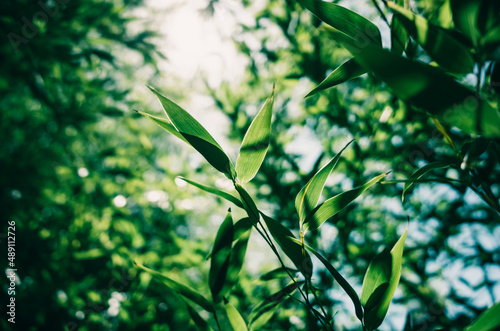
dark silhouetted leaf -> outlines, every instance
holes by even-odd
[[[259,277],[260,280],[267,281],[275,279],[279,279],[281,278],[288,277],[288,271],[291,275],[296,273],[300,271],[299,270],[290,268],[286,268],[286,271],[283,267],[279,267],[279,268],[274,269],[264,274]]]

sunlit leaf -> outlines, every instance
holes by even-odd
[[[272,218],[262,214],[262,216],[272,236],[286,255],[287,255],[301,273],[308,279],[312,276],[312,268],[313,268],[311,259],[309,255],[298,242],[293,240],[294,236],[290,230],[277,221]]]
[[[271,122],[274,98],[274,88],[271,95],[266,101],[264,105],[252,122],[246,133],[242,143],[236,163],[236,173],[241,183],[245,183],[251,180],[257,173],[265,157],[269,144],[271,133]]]
[[[362,16],[348,9],[330,2],[328,2],[317,0],[298,0],[299,3],[310,11],[321,20],[327,24],[355,39],[357,44],[361,47],[369,43],[374,43],[381,46],[382,44],[380,31],[374,24]]]
[[[401,21],[408,31],[422,47],[426,50],[430,57],[443,67],[452,72],[464,74],[472,71],[474,64],[474,60],[469,50],[462,44],[444,30],[434,25],[421,16],[416,15],[409,10],[397,5],[392,2],[387,2],[388,7],[394,11],[396,16]]]
[[[316,87],[306,95],[306,98],[311,96],[321,91],[326,89],[337,85],[359,76],[367,72],[366,70],[353,59],[349,59],[338,67],[331,73]]]
[[[488,101],[477,97],[474,91],[458,83],[440,69],[418,62],[414,62],[371,44],[359,47],[354,39],[339,31],[330,28],[331,35],[352,53],[357,61],[366,69],[373,72],[377,77],[385,82],[399,98],[427,111],[450,125],[457,127],[468,133],[479,133],[488,136],[500,136],[500,114],[498,110],[493,108]]]
[[[168,117],[175,128],[185,139],[188,143],[196,149],[214,168],[223,173],[232,180],[235,176],[235,170],[233,165],[230,160],[220,146],[202,125],[187,112],[176,104],[151,87],[148,88],[158,97]]]
[[[192,301],[200,306],[204,309],[210,312],[214,312],[212,304],[203,296],[199,293],[193,289],[187,286],[177,282],[166,276],[158,272],[148,268],[135,262],[134,262],[136,266],[149,273],[156,279],[172,290],[178,293],[188,299]]]
[[[316,207],[306,215],[304,222],[304,230],[314,230],[318,228],[327,220],[332,217],[361,195],[362,193],[375,184],[388,174],[386,173],[375,177],[363,185],[348,191],[339,194],[325,201]]]
[[[319,259],[342,288],[351,299],[355,307],[356,316],[362,321],[363,315],[363,311],[361,303],[359,298],[356,292],[343,276],[333,267],[333,265],[318,252],[311,247],[306,244],[303,245]],[[301,245],[301,242],[296,239],[293,240],[298,244]]]
[[[238,207],[243,209],[244,207],[240,200],[236,197],[228,193],[223,191],[216,188],[210,187],[196,182],[180,176],[176,177],[192,185],[205,191],[216,195],[234,204]]]
[[[304,281],[296,281],[277,292],[271,295],[253,309],[251,314],[250,321],[249,325],[251,330],[258,330],[265,325],[279,305],[289,296],[293,294],[298,287],[304,283]]]
[[[408,41],[408,36],[409,36],[407,31],[402,24],[400,19],[396,16],[393,16],[390,27],[391,31],[391,52],[397,55],[401,55],[406,48],[406,45]],[[409,0],[396,0],[396,2],[400,7],[408,8],[409,4]]]
[[[405,194],[414,184],[417,181],[423,176],[427,173],[432,170],[441,168],[448,167],[450,164],[443,162],[441,162],[437,161],[439,162],[434,162],[426,165],[422,167],[413,173],[405,182],[405,183],[402,194],[402,199],[404,202],[404,196]]]
[[[229,303],[225,303],[227,304],[224,304],[229,321],[234,331],[246,331],[248,330],[246,324],[246,323],[243,318],[239,312],[234,306]]]
[[[402,259],[404,244],[407,234],[407,229],[403,234],[389,253],[391,254],[383,253],[373,260],[374,266],[370,265],[365,276],[361,298],[361,303],[365,302],[364,321],[365,327],[369,330],[375,330],[382,322],[389,308],[391,302],[400,280],[402,264]],[[389,275],[388,286],[384,285],[387,279],[387,275]]]
[[[340,158],[342,153],[348,146],[352,141],[352,139],[343,149],[324,166],[315,174],[301,190],[297,195],[295,201],[295,206],[299,216],[299,220],[302,222],[309,213],[317,204],[322,192],[327,179],[338,162]]]
[[[185,139],[183,135],[178,132],[177,130],[169,120],[151,115],[140,111],[136,112],[140,114],[151,119],[152,120],[159,126],[168,132],[172,134],[178,138],[189,144],[189,142]]]
[[[465,331],[492,331],[500,329],[500,303],[497,303],[482,313],[472,324],[465,328]]]
[[[211,263],[209,275],[209,284],[214,302],[218,302],[221,298],[219,294],[222,290],[225,283],[230,261],[233,238],[233,222],[230,209],[229,210],[217,233],[213,247],[211,258]]]

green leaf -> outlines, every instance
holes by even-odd
[[[417,181],[428,172],[435,169],[447,167],[449,166],[449,164],[444,162],[441,162],[437,161],[439,162],[434,162],[426,165],[422,167],[413,173],[405,182],[402,195],[402,201],[404,201],[404,196],[407,191],[411,188],[416,181]]]
[[[343,276],[335,269],[331,263],[318,252],[311,247],[306,244],[303,245],[319,259],[338,283],[351,299],[355,307],[356,315],[361,322],[363,315],[363,311],[361,303],[359,298],[356,292]],[[294,240],[297,244],[301,245],[301,242],[295,239]]]
[[[312,261],[308,253],[303,248],[301,244],[296,241],[292,232],[280,223],[272,218],[264,214],[261,214],[271,234],[282,250],[294,264],[299,271],[303,274],[305,278],[310,279],[312,275]]]
[[[213,247],[209,277],[209,284],[214,302],[219,302],[221,298],[220,293],[224,286],[230,262],[232,244],[233,240],[233,222],[230,208],[217,233]]]
[[[236,163],[236,173],[241,183],[245,183],[251,180],[257,173],[265,157],[269,145],[271,133],[271,122],[274,97],[274,87],[271,95],[266,101],[264,105],[252,122],[246,133],[242,143]]]
[[[391,52],[397,55],[401,55],[406,48],[406,45],[408,41],[408,33],[402,24],[400,19],[396,16],[393,16],[390,27],[391,33]],[[409,7],[409,0],[396,0],[396,3],[400,6],[407,8]]]
[[[158,272],[148,268],[135,262],[134,263],[135,265],[150,274],[156,279],[172,290],[176,292],[197,304],[204,309],[208,311],[213,313],[214,311],[212,304],[204,297],[199,293],[193,289],[187,286],[177,282],[162,274]]]
[[[245,217],[236,222],[233,226],[233,251],[234,249],[234,243],[240,240],[248,240],[250,233],[249,233],[252,227],[252,223],[248,217]],[[212,254],[211,252],[207,257],[207,260],[211,258]]]
[[[186,307],[191,318],[195,324],[198,330],[203,331],[205,331],[212,330],[208,324],[198,313],[191,305],[184,300],[183,300],[186,305]]]
[[[385,173],[375,177],[363,185],[351,190],[339,194],[323,202],[306,215],[304,222],[304,231],[317,229],[327,220],[332,217],[358,197],[365,191],[386,176],[389,173]]]
[[[189,144],[189,142],[185,139],[183,135],[178,132],[171,122],[166,119],[158,117],[139,111],[136,110],[136,112],[142,115],[151,119],[152,120],[159,126],[168,132],[172,134],[178,138]]]
[[[156,94],[162,105],[168,117],[177,131],[184,137],[186,141],[200,153],[214,168],[223,173],[230,179],[234,179],[235,175],[235,170],[233,165],[228,157],[220,146],[202,125],[187,112],[176,104],[161,94],[152,87],[149,87],[152,92]]]
[[[357,61],[366,69],[373,72],[377,77],[385,82],[399,98],[427,111],[450,125],[455,126],[469,133],[483,134],[487,136],[500,136],[500,114],[498,110],[493,108],[487,101],[476,97],[475,92],[458,83],[440,69],[422,63],[414,62],[371,44],[360,47],[354,39],[335,29],[330,29],[332,36],[352,53]]]
[[[293,274],[294,274],[300,271],[296,269],[279,267],[277,268],[272,270],[260,276],[259,279],[263,281],[267,281],[275,279],[280,279],[286,277],[288,277],[288,273]]]
[[[465,74],[473,71],[474,64],[474,60],[469,50],[461,43],[444,30],[434,25],[421,16],[416,15],[409,10],[397,5],[392,2],[387,2],[388,7],[392,9],[395,13],[396,17],[400,20],[407,30],[426,51],[430,57],[443,67],[454,73]]]
[[[357,77],[367,72],[366,70],[353,59],[349,59],[338,67],[323,80],[320,84],[307,94],[305,98],[309,97],[321,91],[345,82],[349,80]]]
[[[361,295],[361,303],[366,309],[368,302],[377,288],[383,284],[389,283],[391,277],[392,267],[392,256],[389,251],[383,251],[383,252],[375,256],[369,265],[364,277]],[[383,297],[381,295],[378,301]]]
[[[277,308],[288,296],[292,295],[295,290],[302,284],[304,284],[304,281],[298,281],[288,285],[284,288],[268,297],[262,302],[253,309],[251,314],[250,323],[249,325],[251,330],[259,330],[270,319]]]
[[[390,254],[385,254],[381,257],[372,261],[375,265],[373,267],[371,262],[365,276],[361,299],[361,303],[366,302],[364,316],[365,327],[369,330],[375,330],[382,322],[387,312],[400,280],[402,264],[402,257],[404,246],[404,242],[407,235],[407,229],[403,234],[390,252]],[[387,275],[390,275],[387,288],[384,285]],[[390,255],[390,264],[388,264],[388,255]],[[373,287],[374,284],[379,286]],[[384,290],[383,294],[380,293]],[[385,287],[380,287],[382,285]]]
[[[492,331],[500,329],[500,303],[497,303],[482,313],[472,324],[465,328],[465,331]]]
[[[234,331],[246,331],[248,330],[246,324],[246,323],[243,318],[239,312],[234,306],[227,302],[224,306],[230,323]]]
[[[317,204],[322,192],[327,179],[338,162],[340,158],[342,153],[349,145],[353,140],[351,140],[343,149],[324,166],[315,174],[301,190],[297,195],[295,201],[295,206],[298,213],[300,222],[302,222],[309,213]]]
[[[480,8],[483,1],[479,0],[454,0],[450,2],[452,10],[453,16],[453,20],[455,27],[463,33],[472,43],[476,47],[478,47],[481,34],[478,28],[478,20]]]
[[[204,185],[188,179],[181,176],[176,177],[188,183],[209,193],[211,193],[216,195],[234,204],[238,207],[244,209],[244,207],[241,201],[236,197],[228,193],[215,188]]]
[[[333,3],[316,0],[297,0],[300,4],[309,10],[322,21],[336,29],[355,39],[357,43],[360,47],[369,43],[374,43],[381,46],[382,44],[381,35],[378,27],[362,16],[348,9]]]
[[[255,203],[251,197],[241,185],[237,183],[235,183],[235,187],[239,194],[240,194],[241,200],[242,203],[253,225],[255,226],[259,223],[260,219],[260,212],[257,207]]]

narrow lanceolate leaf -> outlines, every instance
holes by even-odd
[[[191,305],[184,300],[183,300],[186,305],[189,314],[191,318],[195,324],[198,330],[203,331],[207,331],[212,330],[208,324],[198,313]]]
[[[243,209],[244,207],[240,200],[236,197],[228,193],[218,189],[204,185],[188,179],[181,176],[176,177],[192,185],[209,193],[214,194],[234,204],[238,207]]]
[[[317,229],[327,220],[332,217],[362,194],[362,193],[385,177],[387,173],[375,177],[363,185],[348,191],[339,194],[323,202],[306,215],[304,222],[304,231]]]
[[[367,330],[374,330],[378,328],[382,322],[389,308],[391,302],[400,280],[402,264],[402,259],[404,244],[407,234],[407,229],[389,253],[381,253],[384,255],[371,261],[376,265],[374,266],[370,265],[365,277],[361,298],[361,303],[365,302],[364,323]],[[389,274],[389,281],[386,281]]]
[[[265,157],[269,144],[271,133],[271,122],[274,97],[274,88],[271,95],[266,101],[264,105],[252,122],[246,133],[242,143],[236,163],[236,173],[241,183],[245,183],[251,180],[257,173]]]
[[[151,87],[149,87],[152,92],[156,94],[162,105],[169,119],[177,131],[184,137],[186,141],[200,153],[214,168],[223,173],[230,179],[234,179],[235,175],[235,170],[233,165],[228,157],[220,146],[202,125],[187,112],[176,104]]]
[[[309,97],[319,92],[328,88],[333,87],[347,81],[366,73],[366,70],[353,59],[349,59],[338,67],[332,72],[315,88],[307,94],[305,98]]]
[[[489,1],[473,0],[454,0],[450,2],[453,16],[453,20],[455,27],[463,33],[471,42],[475,47],[478,47],[481,35],[481,33],[478,27],[478,21],[479,13],[481,8],[481,4]]]
[[[500,329],[500,303],[497,303],[485,311],[470,325],[464,331],[492,331]]]
[[[342,153],[352,141],[352,139],[344,148],[323,167],[317,172],[301,190],[297,195],[295,201],[295,206],[298,213],[300,222],[302,222],[312,209],[316,206],[327,179],[331,172],[338,162],[340,158]]]
[[[458,83],[440,69],[399,56],[372,44],[368,44],[360,48],[356,40],[337,30],[329,28],[332,36],[352,53],[357,61],[367,70],[372,72],[389,86],[396,96],[426,111],[450,125],[455,126],[468,133],[482,134],[486,136],[500,136],[500,112],[491,106],[489,102],[478,98],[472,90]]]
[[[401,55],[405,51],[408,38],[408,33],[402,24],[399,18],[395,16],[393,16],[390,27],[391,31],[391,52],[397,55]],[[409,7],[409,0],[396,0],[396,3],[400,6],[407,8]]]
[[[257,207],[255,203],[251,197],[241,185],[237,183],[235,183],[235,187],[239,194],[240,194],[241,200],[242,203],[250,219],[250,220],[255,227],[260,220],[260,212]]]
[[[156,279],[172,290],[176,292],[186,298],[197,304],[204,309],[208,311],[213,313],[214,311],[212,304],[203,296],[199,293],[193,289],[185,285],[175,281],[168,277],[158,272],[148,268],[144,266],[134,262],[136,266],[142,269],[152,275]]]
[[[363,311],[361,303],[359,298],[356,292],[343,276],[335,269],[331,263],[318,252],[311,247],[306,244],[303,245],[319,259],[338,283],[351,299],[355,307],[355,311],[356,315],[361,322],[363,318]],[[300,245],[303,244],[298,240],[294,239],[295,242]]]
[[[151,115],[140,111],[136,111],[140,114],[151,119],[152,120],[159,126],[168,132],[187,143],[189,142],[177,131],[177,130],[169,120]]]
[[[250,231],[252,227],[252,223],[248,217],[245,217],[236,222],[233,226],[233,251],[234,249],[235,243],[239,241],[240,240],[244,241],[248,241],[248,239],[250,235]],[[211,252],[207,258],[206,257],[207,260],[211,258],[212,254]]]
[[[333,3],[317,0],[297,0],[300,4],[309,10],[322,21],[336,29],[355,39],[360,47],[362,47],[369,43],[374,43],[380,46],[382,45],[380,30],[371,22],[362,16],[348,9]]]
[[[260,276],[259,279],[263,281],[267,281],[275,279],[280,279],[286,277],[288,277],[289,273],[293,275],[294,274],[295,274],[300,271],[296,269],[279,267],[279,268],[274,269]]]
[[[246,331],[248,330],[246,324],[246,323],[243,318],[239,312],[234,306],[227,302],[224,306],[230,323],[234,331]]]
[[[406,181],[403,190],[402,197],[402,201],[404,201],[404,196],[405,194],[414,184],[416,182],[423,176],[430,171],[435,169],[447,167],[449,166],[449,164],[444,162],[441,162],[437,161],[439,162],[434,162],[426,165],[422,167],[413,173]]]
[[[294,282],[277,292],[271,295],[253,309],[250,318],[250,323],[249,325],[251,330],[258,330],[265,325],[280,304],[289,296],[293,294],[298,287],[305,282],[301,281],[299,282]]]
[[[312,275],[312,261],[310,256],[296,239],[291,231],[280,223],[272,218],[262,214],[262,216],[272,236],[277,243],[288,258],[292,261],[299,271],[303,274],[305,278],[310,279]]]
[[[442,28],[434,25],[421,16],[414,14],[411,10],[401,7],[391,1],[386,4],[394,11],[395,15],[402,23],[417,42],[424,48],[431,58],[443,67],[454,73],[462,74],[471,73],[474,65],[474,60],[471,53],[463,44],[458,41]]]
[[[229,268],[233,238],[233,222],[230,209],[229,210],[217,233],[213,247],[211,259],[211,263],[209,275],[209,284],[214,302],[219,302],[221,298],[220,293],[222,290],[226,281],[227,272]]]

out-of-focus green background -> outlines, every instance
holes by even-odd
[[[7,221],[16,223],[16,327],[6,321],[8,279],[2,275],[2,330],[174,330],[195,328],[179,298],[133,266],[134,259],[153,269],[166,272],[208,296],[207,256],[228,204],[175,180],[180,175],[224,189],[229,185],[199,157],[154,124],[134,112],[134,108],[161,116],[161,108],[144,86],[151,83],[180,104],[212,109],[210,115],[192,110],[233,155],[251,121],[276,82],[277,97],[273,124],[274,134],[265,164],[249,189],[263,208],[293,230],[298,227],[293,198],[311,175],[351,139],[356,139],[327,185],[327,197],[361,184],[375,175],[391,170],[391,179],[406,179],[424,163],[454,158],[454,153],[424,112],[412,111],[394,97],[373,77],[364,76],[304,100],[308,91],[349,55],[322,30],[315,29],[320,23],[292,0],[250,2],[199,0],[199,18],[220,25],[226,19],[238,22],[230,40],[242,59],[239,77],[215,79],[203,73],[183,82],[181,68],[168,72],[169,50],[163,40],[170,35],[181,35],[187,31],[161,29],[162,14],[171,19],[183,1],[173,2],[157,13],[154,2],[78,0],[40,1],[14,0],[0,3],[0,201],[2,270],[7,269]],[[307,240],[320,249],[359,290],[369,260],[384,247],[392,245],[410,221],[401,285],[382,330],[400,329],[411,310],[420,330],[439,328],[459,330],[500,297],[500,217],[464,185],[455,182],[419,184],[402,204],[401,197],[402,184],[377,185]],[[257,276],[278,266],[254,235],[239,286],[233,292],[233,300],[245,317],[261,299],[284,284],[260,281]],[[332,307],[338,329],[357,329],[353,308],[340,288],[319,268],[314,279],[325,294],[325,305]],[[269,323],[268,330],[315,329],[315,320],[297,302],[287,300]],[[475,162],[480,176],[499,196],[500,168],[496,153],[480,153]],[[414,6],[436,20],[443,19],[441,8],[447,1],[420,0]],[[371,1],[356,1],[353,6],[382,26]],[[455,129],[449,133],[462,147],[469,139]],[[456,177],[452,170],[440,169],[435,177]],[[205,102],[192,103],[195,96]]]

